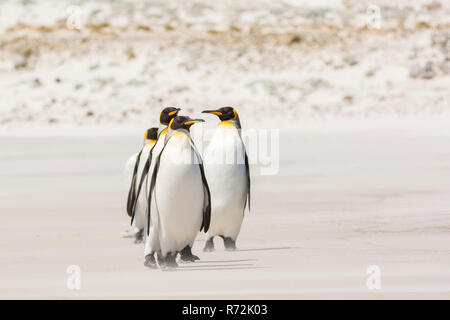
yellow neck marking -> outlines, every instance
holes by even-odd
[[[150,141],[145,145],[150,146],[151,146],[155,144],[156,142],[156,140],[152,140]]]
[[[171,128],[171,126],[174,120],[174,118],[172,118],[169,123],[168,126],[168,128]],[[167,129],[167,128],[166,127],[166,129]]]
[[[234,125],[229,121],[223,121],[218,125],[221,126],[230,126],[234,127]]]
[[[167,132],[168,128],[167,126],[165,129],[164,128],[160,135],[161,136],[165,136]]]
[[[182,136],[187,135],[183,132],[177,131],[179,132],[175,132],[172,136],[173,137],[178,136]]]

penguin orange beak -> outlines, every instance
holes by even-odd
[[[201,112],[204,113],[208,113],[213,114],[218,116],[222,116],[222,112],[221,112],[217,110],[205,110]]]
[[[194,119],[187,121],[183,124],[186,125],[192,125],[196,123],[203,122],[205,122],[205,120],[201,119]]]
[[[177,108],[177,110],[175,110],[169,113],[168,115],[171,116],[178,113],[181,109],[182,108]]]

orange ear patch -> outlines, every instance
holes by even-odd
[[[171,128],[171,126],[174,120],[174,119],[173,117],[169,123],[168,128]]]

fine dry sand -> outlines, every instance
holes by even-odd
[[[315,298],[450,298],[450,162],[449,135],[415,134],[383,130],[335,133],[306,132],[296,131],[281,131],[280,172],[273,176],[261,176],[257,166],[253,166],[253,200],[251,213],[246,215],[236,252],[224,252],[222,243],[216,242],[217,252],[202,253],[204,235],[199,235],[193,251],[200,256],[201,262],[181,265],[174,273],[148,269],[143,266],[143,246],[133,244],[124,207],[125,199],[122,171],[125,160],[138,147],[139,137],[129,135],[80,135],[53,137],[42,135],[21,137],[5,136],[0,139],[1,159],[0,289],[0,298],[54,298],[69,299],[88,298],[188,299]],[[78,264],[81,268],[81,290],[67,290],[66,267]],[[381,290],[371,291],[366,286],[368,265],[378,265],[381,269]]]

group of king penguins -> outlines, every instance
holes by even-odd
[[[208,252],[214,251],[214,237],[219,236],[223,239],[225,249],[231,251],[236,250],[236,241],[240,231],[246,207],[250,210],[250,172],[248,159],[241,133],[241,125],[237,111],[232,107],[225,107],[214,110],[205,110],[201,112],[217,116],[220,121],[202,157],[195,145],[190,133],[191,126],[206,120],[180,115],[180,108],[166,107],[159,114],[159,127],[152,127],[146,131],[143,147],[129,158],[125,166],[125,179],[128,190],[127,205],[127,212],[131,219],[131,224],[136,231],[135,238],[136,243],[144,242],[144,265],[150,268],[158,268],[165,270],[177,268],[177,255],[182,262],[194,262],[200,258],[191,252],[197,234],[202,231],[206,233],[206,241],[203,251]]]

